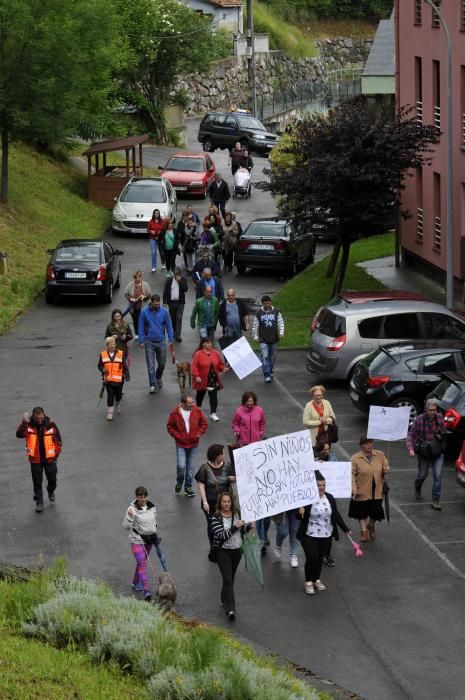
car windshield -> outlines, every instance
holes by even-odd
[[[165,169],[168,170],[179,171],[204,172],[204,163],[203,159],[199,158],[177,157],[175,158],[171,158],[167,164]]]
[[[128,186],[122,194],[120,198],[120,202],[141,203],[155,203],[166,202],[166,195],[163,186],[159,183],[135,183]]]
[[[438,384],[434,390],[434,396],[440,400],[444,401],[449,404],[455,402],[462,392],[461,387],[448,379],[444,379]]]
[[[244,129],[266,131],[264,125],[258,120],[253,117],[249,116],[238,116],[238,122],[240,127]]]
[[[55,257],[55,262],[65,262],[70,261],[77,262],[81,261],[96,262],[100,261],[100,243],[91,244],[61,247],[56,250]]]
[[[285,224],[265,222],[254,222],[250,224],[245,233],[246,237],[261,237],[284,238],[288,238],[288,232]]]

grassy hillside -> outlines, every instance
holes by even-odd
[[[0,250],[8,252],[10,270],[6,276],[0,276],[0,334],[12,325],[18,313],[31,304],[43,287],[48,248],[52,248],[61,238],[82,237],[99,237],[110,222],[110,212],[86,202],[86,178],[68,164],[58,162],[22,144],[13,144],[10,153],[10,199],[7,205],[0,204]]]
[[[315,40],[320,39],[343,36],[360,37],[372,37],[376,29],[376,23],[366,20],[344,19],[337,19],[325,20],[312,17],[305,18],[299,17],[292,19],[292,11],[287,18],[276,6],[258,2],[254,2],[254,26],[255,32],[269,33],[270,48],[282,50],[297,58],[316,55]]]

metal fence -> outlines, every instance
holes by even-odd
[[[320,83],[309,82],[301,83],[292,89],[277,89],[271,97],[267,96],[257,97],[257,117],[261,120],[291,109],[296,108],[299,112],[318,111],[325,111],[330,107],[334,106],[345,100],[361,94],[361,80],[362,66],[352,66],[327,73]]]

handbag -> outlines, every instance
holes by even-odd
[[[331,422],[333,423],[328,423],[327,426],[327,431],[330,444],[337,443],[339,438],[338,433],[338,427],[335,421]]]
[[[148,544],[156,546],[161,542],[161,538],[159,538],[156,532],[145,534],[144,534],[133,528],[133,532],[134,532],[141,537],[144,543],[144,544]]]
[[[213,563],[217,563],[218,559],[218,547],[212,544],[209,551],[208,556],[209,561]]]
[[[211,362],[208,374],[207,383],[207,391],[213,391],[217,389],[218,387],[218,377],[212,363]]]

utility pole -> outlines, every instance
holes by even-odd
[[[255,73],[255,47],[254,32],[253,9],[253,0],[247,0],[247,34],[246,32],[247,43],[248,78],[249,108],[254,117],[256,115],[256,96]]]

